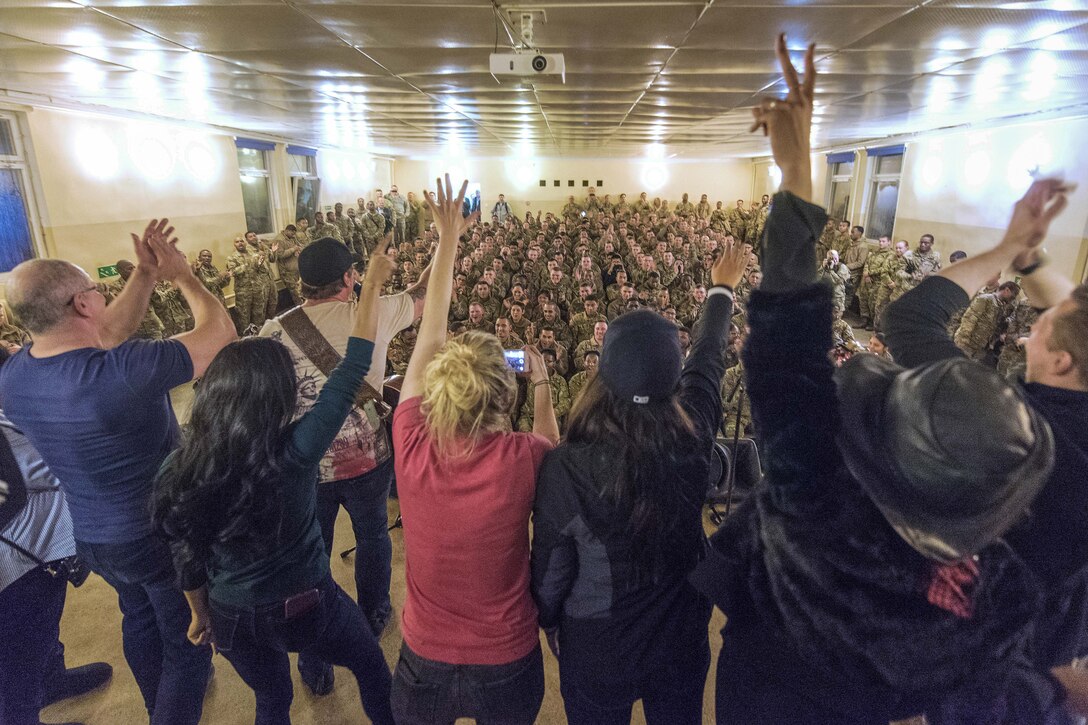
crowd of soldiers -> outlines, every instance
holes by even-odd
[[[752,247],[751,265],[736,293],[736,311],[723,390],[727,432],[752,433],[739,357],[746,323],[745,308],[750,292],[760,284],[759,247],[770,204],[769,195],[747,206],[742,199],[727,209],[720,200],[712,207],[705,193],[696,204],[685,193],[677,204],[642,193],[633,203],[622,193],[615,200],[590,188],[584,200],[570,196],[560,213],[514,215],[502,194],[487,218],[480,219],[460,247],[449,319],[451,334],[473,329],[494,333],[509,351],[532,345],[540,349],[548,365],[557,418],[564,419],[587,380],[594,376],[608,323],[631,308],[650,307],[675,323],[686,354],[692,328],[705,302],[710,266],[729,238]],[[238,237],[222,271],[214,265],[210,250],[202,250],[193,265],[198,278],[226,305],[225,287],[233,283],[235,317],[240,332],[254,331],[278,310],[276,274],[296,305],[302,301],[297,257],[313,239],[331,237],[350,247],[362,266],[386,233],[393,233],[399,269],[388,285],[391,293],[415,284],[429,264],[436,237],[427,204],[411,193],[403,198],[394,185],[387,195],[377,189],[372,200],[358,198],[356,208],[337,203],[330,212],[317,212],[313,223],[303,216],[267,242],[251,232]],[[916,248],[882,235],[875,245],[866,239],[862,227],[831,219],[818,242],[819,273],[834,288],[835,312],[832,355],[839,361],[864,350],[846,316],[874,335],[868,345],[881,349],[877,324],[886,306],[942,267],[932,234],[921,235]],[[996,282],[979,292],[949,331],[969,356],[1012,374],[1020,371],[1024,356],[1022,343],[1037,315],[1014,282],[998,286]],[[137,336],[166,338],[192,328],[193,319],[178,291],[165,282],[157,288]],[[388,354],[393,373],[404,373],[414,345],[416,330],[410,327],[395,338]],[[134,265],[123,259],[116,264],[120,279],[104,288],[108,300],[121,291]],[[532,405],[521,404],[513,419],[519,430],[532,430]],[[0,327],[0,341],[19,332],[5,330],[6,320]]]

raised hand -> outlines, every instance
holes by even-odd
[[[1073,188],[1063,180],[1051,178],[1036,180],[1031,186],[1023,198],[1016,203],[1002,243],[1018,248],[1025,258],[1034,256],[1034,249],[1042,243],[1049,229],[1051,222],[1064,210],[1068,203],[1067,195]],[[1019,256],[1014,266],[1021,267],[1028,265]]]
[[[396,260],[390,249],[392,244],[393,236],[390,232],[376,247],[369,260],[363,281],[364,285],[374,285],[380,287],[386,283],[397,268]]]
[[[462,216],[464,199],[468,184],[467,179],[463,181],[457,196],[453,198],[453,190],[449,175],[446,173],[444,185],[441,179],[436,179],[437,189],[437,201],[433,201],[428,197],[427,202],[440,237],[447,236],[458,238],[473,224],[479,219],[478,211],[467,217]]]
[[[762,129],[765,136],[769,136],[773,155],[776,163],[782,172],[781,189],[789,191],[806,200],[811,200],[811,179],[810,138],[816,73],[814,63],[814,43],[808,46],[805,56],[805,76],[802,84],[788,53],[785,34],[780,34],[776,41],[776,53],[789,91],[785,99],[764,98],[759,105],[753,108],[754,123],[749,131]]]
[[[711,269],[711,278],[713,285],[726,285],[735,290],[742,278],[751,256],[751,252],[745,249],[743,243],[735,242],[725,244],[721,255]]]
[[[158,260],[150,245],[151,238],[156,235],[168,235],[173,233],[173,226],[167,229],[168,219],[152,219],[141,236],[131,232],[131,236],[134,246],[134,252],[138,267],[150,273],[159,279]]]

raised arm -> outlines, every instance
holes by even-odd
[[[451,301],[454,265],[459,239],[478,216],[478,212],[466,217],[462,217],[462,206],[469,181],[464,181],[455,199],[448,173],[443,184],[439,179],[437,201],[432,201],[425,192],[425,199],[439,234],[439,244],[431,265],[431,274],[427,287],[421,324],[416,343],[406,374],[401,396],[405,400],[421,395],[426,367],[446,341],[447,319]]]
[[[173,236],[174,228],[169,225],[169,219],[160,220],[152,219],[141,236],[131,233],[137,265],[122,291],[103,312],[101,331],[103,345],[112,348],[126,341],[136,330],[146,313],[157,281],[161,279],[158,260],[151,246],[152,240],[164,244],[178,242]]]
[[[194,377],[200,377],[217,353],[236,337],[236,331],[228,312],[195,275],[185,256],[177,247],[177,238],[167,239],[168,235],[152,235],[147,244],[156,258],[159,279],[171,281],[181,292],[194,315],[194,329],[174,338],[184,345],[192,361]]]
[[[725,246],[722,254],[711,269],[712,285],[707,301],[695,326],[694,341],[680,379],[680,398],[682,406],[692,419],[701,438],[713,439],[721,418],[721,381],[726,369],[724,351],[733,310],[733,291],[741,279],[751,255],[739,241]]]
[[[753,291],[748,308],[749,333],[743,353],[753,417],[764,438],[767,452],[767,478],[777,491],[804,489],[840,464],[834,439],[838,428],[837,401],[829,352],[832,346],[832,291],[829,285],[818,283],[815,245],[827,219],[825,211],[809,202],[812,194],[809,158],[809,142],[815,74],[812,45],[805,54],[805,78],[802,86],[787,53],[784,36],[779,37],[776,50],[789,90],[786,100],[764,100],[755,110],[754,130],[762,127],[769,136],[775,160],[784,175],[780,191],[776,194],[764,233],[764,277],[760,289]]]
[[[385,251],[387,244],[380,246],[371,257],[362,285],[353,328],[350,334],[346,355],[329,377],[322,389],[315,404],[298,422],[292,432],[292,442],[295,454],[302,462],[316,465],[333,441],[343,425],[355,401],[357,394],[370,367],[378,321],[378,300],[381,289],[396,267],[395,259]]]
[[[995,275],[1013,265],[1020,268],[1032,263],[1052,221],[1066,206],[1068,189],[1061,180],[1047,179],[1034,182],[1024,197],[1015,205],[1011,221],[1000,243],[992,249],[952,265],[924,281],[888,307],[884,314],[883,327],[891,353],[899,364],[910,367],[963,354],[948,335],[947,326],[952,314],[968,305],[970,296]],[[1033,304],[1046,307],[1061,301],[1072,289],[1072,283],[1060,280],[1054,271],[1041,267],[1024,277],[1024,286]]]

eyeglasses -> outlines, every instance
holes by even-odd
[[[98,291],[97,285],[92,285],[91,287],[81,290],[72,296],[72,297],[66,304],[66,306],[74,306],[75,301],[78,296],[87,292]]]

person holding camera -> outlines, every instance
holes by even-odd
[[[459,717],[514,724],[534,722],[544,694],[543,664],[536,621],[538,616],[529,591],[529,521],[539,464],[559,439],[547,367],[535,349],[525,350],[534,414],[532,433],[511,433],[510,415],[518,394],[515,376],[496,337],[480,331],[467,331],[447,341],[446,327],[458,240],[476,219],[461,216],[467,180],[455,198],[448,174],[430,205],[440,237],[415,349],[408,367],[393,425],[396,476],[404,527],[407,594],[402,621],[403,645],[394,676],[392,702],[397,724],[448,723]]]

